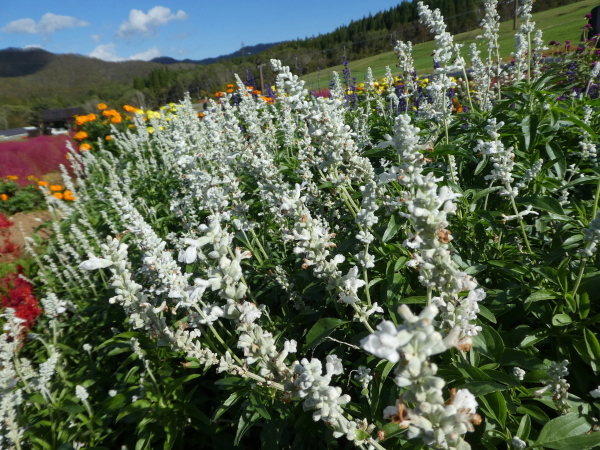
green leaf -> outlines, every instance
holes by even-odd
[[[572,320],[569,315],[565,314],[557,314],[553,316],[552,321],[552,325],[559,327],[566,326],[572,323]]]
[[[475,202],[481,198],[489,194],[498,190],[502,189],[502,186],[495,186],[487,188],[478,191],[473,197],[472,201],[473,203]]]
[[[262,417],[267,420],[271,420],[271,417],[260,398],[259,394],[255,393],[257,392],[252,392],[250,396],[250,400],[252,405],[253,406],[255,411]]]
[[[113,411],[117,410],[121,408],[125,405],[127,401],[127,397],[123,394],[118,394],[110,398],[103,403],[103,408],[108,411]]]
[[[531,420],[529,415],[525,414],[522,418],[520,422],[516,435],[525,442],[528,438],[531,430]]]
[[[480,304],[479,307],[480,311],[479,312],[480,315],[485,318],[491,322],[495,324],[497,323],[496,317],[494,315],[489,309],[484,306]]]
[[[245,410],[241,415],[238,422],[238,426],[234,442],[234,446],[238,446],[241,440],[244,435],[254,424],[260,420],[261,415],[257,412]],[[253,413],[251,417],[249,413]]]
[[[537,196],[533,197],[519,197],[515,198],[516,202],[522,205],[532,205],[534,209],[551,212],[560,215],[565,215],[564,211],[560,203],[555,198],[547,196]]]
[[[474,396],[478,397],[483,395],[508,389],[508,386],[492,382],[484,381],[471,381],[461,386],[460,389],[468,389]]]
[[[593,332],[586,328],[583,332],[584,336],[584,339],[590,360],[590,364],[594,372],[598,372],[598,368],[600,364],[600,344],[598,340]]]
[[[410,297],[406,297],[402,298],[399,300],[401,304],[424,304],[428,301],[426,296],[412,296]]]
[[[490,358],[495,361],[499,361],[504,351],[504,344],[502,339],[498,333],[490,326],[483,324],[482,329],[476,336],[473,336],[473,346],[478,352]]]
[[[371,437],[370,434],[363,430],[359,429],[358,428],[355,432],[357,442],[358,441],[362,441],[370,438]]]
[[[533,405],[527,405],[523,404],[517,408],[517,413],[521,414],[525,414],[526,416],[530,416],[545,424],[550,420],[546,413],[542,409],[537,406]]]
[[[485,411],[488,416],[496,421],[504,428],[508,411],[507,409],[506,402],[501,392],[493,392],[480,397],[479,399],[487,411]]]
[[[400,229],[402,225],[405,221],[403,221],[396,215],[392,215],[389,222],[387,227],[382,237],[382,242],[386,242],[395,236]]]
[[[502,366],[506,366],[519,367],[523,369],[530,370],[547,369],[543,362],[539,359],[522,351],[511,349],[506,349],[503,354],[500,363]]]
[[[583,450],[600,445],[600,433],[585,434],[590,431],[592,427],[585,417],[581,417],[576,413],[570,413],[554,419],[548,422],[542,429],[538,438],[531,447],[543,447],[556,450]]]
[[[313,348],[324,340],[328,336],[338,327],[349,322],[336,318],[322,318],[312,327],[308,333],[306,338],[305,349],[307,350]]]
[[[216,410],[211,421],[213,422],[220,418],[229,408],[239,400],[245,396],[246,392],[235,391],[225,400],[219,406]]]
[[[401,428],[400,428],[399,424],[395,423],[389,423],[384,426],[382,430],[384,434],[386,440],[393,437],[396,437],[401,434],[406,430]]]
[[[524,304],[528,305],[533,302],[541,301],[545,300],[556,299],[561,295],[553,291],[541,289],[533,293],[526,298]]]

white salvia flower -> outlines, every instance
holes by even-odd
[[[77,385],[75,389],[75,394],[78,399],[82,401],[86,401],[89,397],[89,395],[87,391],[83,386],[79,385]]]
[[[550,390],[552,394],[552,398],[560,413],[565,414],[570,411],[571,405],[567,402],[569,384],[565,378],[569,373],[567,366],[569,362],[565,360],[559,363],[552,361],[550,367],[547,372],[549,377],[550,378],[543,382],[547,385],[535,392],[535,396],[540,397],[548,390]]]
[[[600,398],[600,386],[597,386],[599,387],[595,389],[591,391],[590,390],[590,395],[594,398]]]
[[[111,397],[115,397],[117,395],[117,391],[113,389],[112,389],[108,391],[109,396]]]
[[[84,270],[95,270],[112,266],[113,262],[108,260],[96,257],[92,253],[88,253],[88,257],[89,259],[83,262],[79,265],[79,269]]]
[[[518,367],[514,367],[512,371],[512,375],[516,378],[521,381],[523,380],[526,373],[526,371]]]
[[[84,343],[82,347],[84,351],[85,351],[90,354],[91,354],[92,346],[88,343]]]
[[[354,376],[355,379],[361,383],[363,389],[367,389],[370,382],[373,378],[371,374],[371,369],[364,366],[359,366],[357,370],[357,372]]]
[[[521,450],[527,447],[527,443],[516,436],[515,436],[511,439],[511,443],[514,449],[517,450]]]
[[[474,396],[466,389],[459,390],[448,403],[443,399],[444,380],[436,376],[437,366],[429,361],[429,357],[442,352],[452,347],[464,348],[471,347],[471,337],[459,340],[460,328],[456,327],[445,338],[433,327],[433,320],[438,312],[436,306],[426,306],[418,317],[414,315],[406,305],[399,307],[399,314],[404,318],[404,323],[396,327],[392,322],[386,321],[379,324],[376,332],[361,341],[361,345],[365,350],[393,362],[400,362],[395,370],[395,383],[407,390],[394,407],[390,406],[384,409],[384,419],[398,414],[402,417],[401,428],[408,428],[407,438],[421,438],[425,444],[434,448],[456,448],[467,445],[461,436],[468,431],[475,431],[473,426],[482,420],[476,413],[477,403]],[[404,408],[403,401],[413,404],[414,408]]]
[[[590,222],[588,228],[583,229],[583,240],[587,243],[585,248],[579,250],[580,257],[587,258],[592,257],[597,250],[597,245],[600,241],[600,212],[598,212],[595,218]]]

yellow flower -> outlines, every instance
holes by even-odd
[[[36,176],[32,175],[31,175],[26,178],[30,181],[36,181],[39,179]]]
[[[147,131],[151,134],[155,133],[154,132],[154,128],[151,126],[149,127],[147,127]]]

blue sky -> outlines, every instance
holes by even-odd
[[[158,56],[168,56],[179,59],[199,59],[227,54],[240,49],[242,42],[247,45],[297,39],[329,32],[349,22],[397,5],[400,0],[380,0],[376,2],[353,0],[306,0],[299,2],[280,0],[265,0],[253,2],[235,0],[223,1],[197,0],[181,1],[124,1],[106,0],[85,2],[66,0],[51,2],[44,0],[6,1],[0,9],[0,48],[37,46],[55,53],[77,53],[112,61],[135,59],[148,60]]]

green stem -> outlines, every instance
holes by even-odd
[[[531,256],[534,256],[532,249],[531,249],[527,235],[523,221],[523,218],[519,214],[513,195],[509,195],[513,209],[518,218],[519,223],[523,237],[525,243],[528,251]],[[509,192],[513,192],[511,186],[507,183],[506,187]]]
[[[364,324],[371,334],[375,333],[375,331],[368,322],[368,321],[359,314],[361,313],[360,311],[356,304],[353,303],[352,306],[359,315],[360,321]]]
[[[600,195],[600,179],[599,177],[594,198],[594,202],[593,207],[591,220],[594,220],[597,214],[598,210],[598,206]]]

